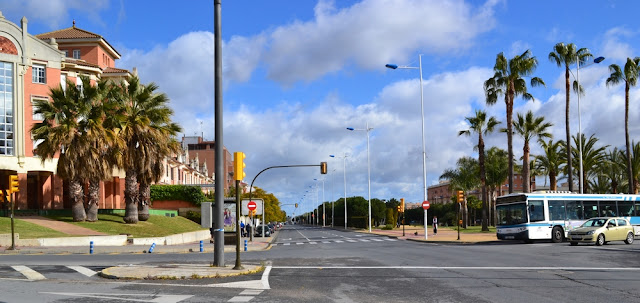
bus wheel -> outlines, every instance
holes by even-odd
[[[626,244],[632,244],[634,241],[634,236],[632,232],[629,232],[627,235],[627,237],[625,241]]]
[[[603,234],[599,234],[596,240],[595,244],[598,246],[602,246],[605,242],[605,238]]]
[[[553,228],[552,233],[552,237],[551,239],[553,243],[558,243],[563,242],[564,238],[564,232],[561,227],[556,226],[556,227]]]

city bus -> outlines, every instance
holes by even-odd
[[[614,194],[579,194],[568,192],[535,192],[533,193],[516,193],[498,197],[496,202],[497,230],[497,238],[504,240],[522,240],[528,243],[538,240],[550,240],[556,243],[564,241],[568,231],[578,227],[588,219],[595,217],[623,217],[628,219],[634,227],[635,236],[640,235],[640,195]]]

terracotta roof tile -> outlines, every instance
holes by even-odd
[[[129,73],[129,71],[125,69],[114,68],[112,67],[108,67],[103,70],[103,73]]]
[[[96,68],[100,68],[99,65],[87,62],[83,60],[75,59],[66,57],[65,59],[64,57],[64,61],[82,66],[92,67]]]
[[[43,40],[52,38],[61,39],[75,39],[98,38],[103,38],[100,35],[84,30],[78,28],[74,26],[72,27],[63,29],[41,34],[35,36]]]

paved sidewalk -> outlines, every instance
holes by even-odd
[[[19,217],[19,219],[48,228],[71,235],[78,236],[82,236],[107,235],[104,233],[98,232],[93,230],[72,224],[43,217],[39,216],[28,216],[24,217]]]

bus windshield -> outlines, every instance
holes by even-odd
[[[523,203],[518,203],[502,205],[498,205],[496,208],[497,217],[498,217],[497,225],[511,225],[520,224],[528,222],[525,202],[521,202]]]

